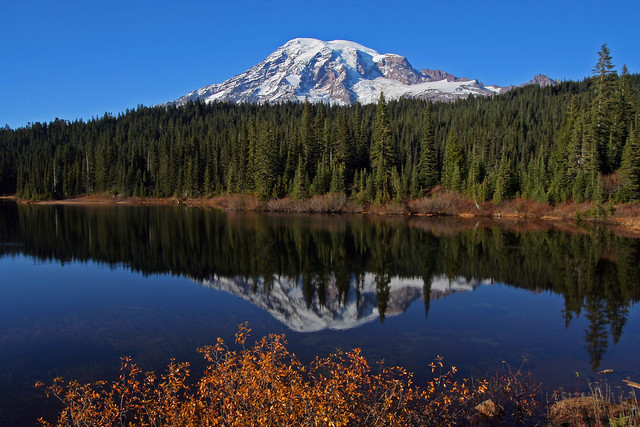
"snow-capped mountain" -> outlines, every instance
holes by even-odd
[[[380,318],[380,314],[376,289],[376,277],[372,274],[366,274],[357,293],[355,280],[352,281],[346,300],[342,300],[336,287],[332,280],[327,285],[323,303],[315,293],[308,307],[302,285],[291,278],[273,277],[266,293],[263,286],[256,286],[239,277],[214,277],[209,280],[196,281],[205,286],[235,295],[266,311],[293,331],[302,332],[314,332],[326,329],[343,330],[356,327]],[[424,298],[424,281],[420,278],[405,278],[393,277],[388,284],[388,299],[385,303],[384,315],[388,317],[403,313],[415,300]],[[430,285],[428,298],[435,300],[457,292],[472,291],[486,282],[464,280],[462,277],[450,280],[443,275],[433,279]]]
[[[252,68],[224,82],[201,88],[165,105],[175,104],[181,105],[191,100],[200,99],[204,101],[261,102],[276,103],[290,101],[303,101],[306,97],[312,102],[321,102],[344,105],[350,105],[356,102],[373,103],[379,99],[380,93],[384,92],[386,99],[397,99],[403,97],[437,100],[453,100],[467,97],[472,94],[476,96],[489,96],[506,90],[498,86],[484,86],[477,81],[456,77],[443,71],[425,69],[421,71],[415,70],[405,57],[391,53],[383,54],[354,42],[337,40],[327,42],[309,38],[297,38],[288,42]]]

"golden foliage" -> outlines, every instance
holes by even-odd
[[[57,397],[64,405],[55,426],[278,426],[300,425],[311,426],[349,426],[453,425],[479,416],[472,409],[489,387],[486,381],[454,380],[455,368],[445,369],[441,356],[429,365],[435,377],[422,388],[415,386],[410,373],[400,367],[370,366],[359,349],[348,352],[338,352],[325,358],[318,358],[307,367],[303,365],[287,350],[285,336],[271,335],[258,340],[253,346],[245,347],[250,330],[245,322],[237,329],[236,342],[243,350],[231,351],[220,337],[216,344],[198,349],[209,363],[202,377],[193,384],[188,384],[189,365],[171,360],[166,373],[158,377],[154,372],[144,373],[128,358],[122,358],[121,376],[112,383],[101,381],[85,385],[74,381],[66,383],[58,377],[47,388],[40,382],[35,386],[44,389],[47,395]],[[41,425],[51,425],[41,419]]]

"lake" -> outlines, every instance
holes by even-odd
[[[24,205],[0,201],[0,425],[32,425],[38,416],[51,417],[60,408],[31,387],[36,380],[47,382],[57,376],[85,381],[115,377],[120,367],[120,356],[130,355],[144,370],[162,371],[171,357],[192,363],[195,374],[204,366],[196,349],[221,337],[231,343],[238,324],[248,320],[254,339],[271,333],[286,334],[290,348],[304,363],[336,351],[360,347],[368,360],[402,365],[415,372],[418,383],[427,376],[427,365],[437,354],[458,367],[462,375],[487,376],[506,365],[531,371],[546,392],[587,390],[589,382],[603,378],[597,371],[614,369],[606,378],[614,386],[626,378],[640,381],[640,239],[619,236],[603,227],[564,228],[547,222],[514,223],[463,219],[234,213],[180,206],[54,206]]]

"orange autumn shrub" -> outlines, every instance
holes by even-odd
[[[144,373],[128,358],[123,358],[120,378],[113,382],[99,381],[85,385],[56,378],[51,385],[35,384],[49,395],[58,398],[64,405],[55,426],[298,426],[351,426],[452,425],[478,417],[473,408],[487,390],[488,382],[477,382],[473,387],[470,380],[455,380],[455,368],[446,369],[440,357],[430,364],[435,377],[421,388],[414,385],[411,374],[399,367],[386,367],[381,364],[371,367],[358,349],[346,353],[338,352],[325,358],[318,358],[308,366],[304,366],[287,349],[284,335],[272,335],[263,338],[250,347],[245,347],[250,329],[243,323],[236,334],[236,343],[242,347],[239,351],[231,351],[220,337],[216,344],[199,349],[208,363],[205,373],[193,384],[189,384],[189,364],[172,361],[163,375]],[[41,419],[40,423],[45,426],[52,425]]]

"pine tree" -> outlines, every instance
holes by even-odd
[[[483,168],[481,162],[481,158],[478,152],[477,145],[473,145],[472,154],[470,164],[468,169],[466,184],[466,190],[467,194],[477,200],[478,196],[478,186],[483,179]]]
[[[322,157],[327,157],[323,161],[328,165],[330,152],[329,152],[328,133],[326,127],[326,116],[324,106],[321,102],[317,106],[317,111],[314,124],[315,145],[316,159],[322,159]]]
[[[568,200],[570,196],[571,185],[578,166],[578,158],[577,141],[574,140],[574,132],[579,112],[576,98],[572,97],[570,102],[563,116],[561,127],[557,133],[550,159],[550,166],[552,173],[552,181],[548,191],[552,202],[560,202]]]
[[[298,162],[293,181],[291,193],[294,199],[302,199],[308,197],[309,187],[308,176],[306,170],[306,166],[301,153],[298,158]]]
[[[418,175],[419,185],[429,188],[437,184],[438,178],[437,151],[433,129],[430,104],[428,103],[426,107],[423,122],[423,133],[420,148],[420,154],[418,164]]]
[[[373,142],[371,148],[371,162],[374,178],[374,183],[376,191],[376,199],[381,203],[388,203],[392,197],[392,175],[395,168],[395,156],[392,138],[390,121],[387,111],[387,106],[382,92],[377,106]]]
[[[271,197],[276,183],[277,148],[274,137],[272,125],[266,122],[262,127],[255,150],[255,172],[254,176],[255,190],[259,198],[265,200]]]
[[[248,121],[247,130],[247,160],[247,171],[246,175],[248,179],[245,184],[247,191],[253,191],[256,187],[255,179],[259,165],[258,154],[258,147],[256,127],[254,118],[250,118]]]
[[[497,176],[494,193],[493,202],[497,204],[505,199],[513,196],[513,167],[509,157],[504,149],[503,151]]]
[[[320,195],[324,194],[328,192],[330,188],[331,178],[331,170],[328,163],[326,156],[322,156],[322,157],[317,164],[316,171],[311,188],[311,193],[314,195]]]
[[[443,165],[442,184],[445,188],[453,190],[460,190],[462,182],[464,158],[461,144],[455,131],[454,131],[452,127],[447,138]]]
[[[329,193],[333,193],[342,194],[345,192],[344,175],[345,170],[344,166],[340,164],[337,164],[332,167],[332,174]]]
[[[301,120],[301,135],[300,139],[302,144],[305,156],[304,162],[307,167],[307,173],[312,177],[315,173],[315,169],[318,158],[318,150],[316,142],[316,137],[315,130],[312,118],[311,105],[307,98],[305,98]]]
[[[344,109],[340,109],[338,113],[337,124],[337,142],[335,148],[335,158],[330,159],[331,163],[335,162],[341,165],[345,168],[350,168],[352,164],[350,156],[350,144],[351,146],[350,135],[346,114]]]
[[[370,167],[370,147],[369,145],[367,127],[363,119],[362,111],[362,107],[360,103],[356,102],[353,115],[353,123],[352,127],[354,131],[354,134],[352,148],[355,154],[352,156],[353,166],[354,170],[358,170]]]
[[[409,187],[409,193],[412,198],[418,198],[421,192],[421,188],[418,170],[418,166],[413,162],[411,169]]]
[[[603,44],[598,55],[599,59],[594,69],[594,81],[595,95],[591,107],[591,140],[594,147],[595,161],[594,165],[598,172],[603,172],[607,173],[613,171],[615,160],[607,156],[608,151],[614,154],[613,149],[607,150],[608,145],[618,145],[618,142],[610,142],[611,134],[611,106],[614,94],[616,74],[613,68],[611,53],[606,44]]]
[[[607,146],[607,155],[610,160],[610,166],[611,170],[616,170],[620,165],[623,148],[627,140],[629,129],[633,115],[633,107],[631,101],[633,96],[630,85],[630,77],[626,65],[622,66],[621,75],[618,79],[612,104],[611,119],[611,129],[608,148]]]
[[[640,198],[640,137],[637,131],[631,128],[624,150],[622,158],[622,164],[620,169],[621,183],[621,187],[619,193],[619,198],[623,201],[627,201]]]

